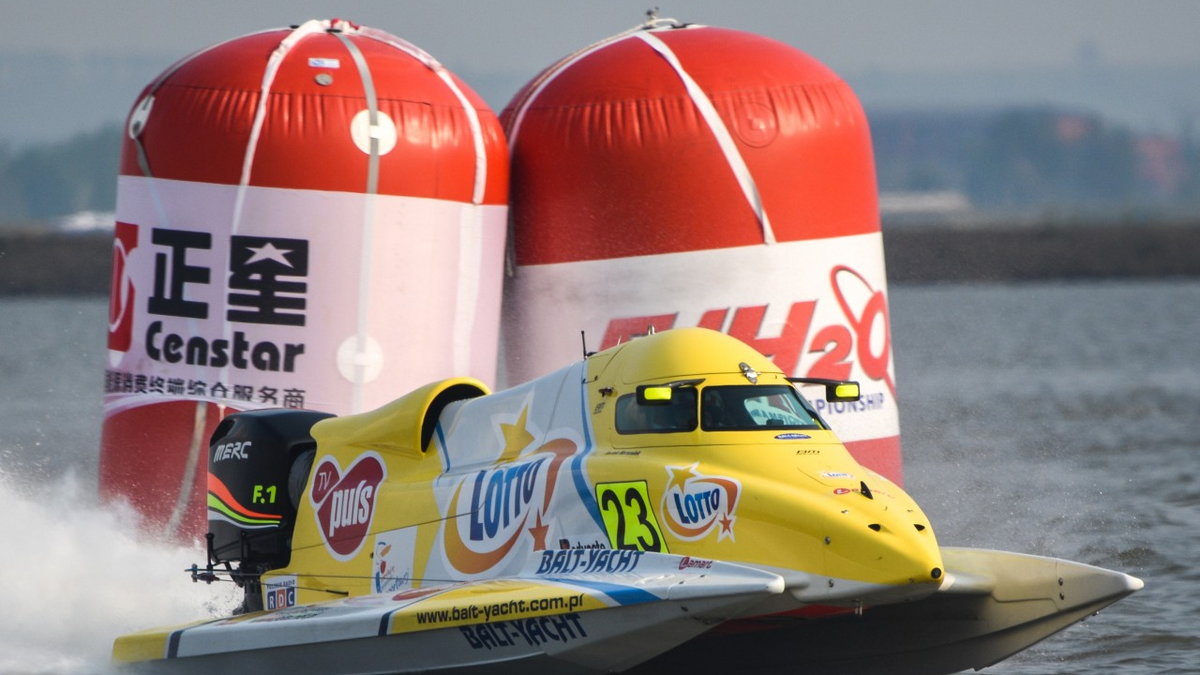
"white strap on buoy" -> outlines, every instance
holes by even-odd
[[[709,98],[686,70],[672,50],[653,33],[661,31],[704,27],[697,25],[683,25],[674,20],[653,17],[647,23],[578,50],[542,73],[529,85],[523,97],[514,105],[514,117],[507,130],[510,150],[514,150],[527,112],[533,102],[558,76],[580,60],[599,50],[622,40],[636,38],[643,41],[665,59],[683,83],[689,97],[714,136],[762,230],[764,244],[774,244],[776,240],[755,181],[730,132]]]
[[[553,80],[577,62],[598,50],[630,36],[639,31],[660,27],[681,28],[685,26],[674,19],[665,18],[661,19],[649,12],[650,17],[647,22],[579,49],[560,60],[540,73],[523,89],[524,95],[513,106],[515,115],[507,131],[510,152],[514,147],[529,106]],[[685,27],[699,27],[693,25]]]
[[[358,30],[358,34],[382,42],[411,56],[430,68],[447,87],[459,102],[466,117],[472,135],[475,157],[475,174],[472,199],[473,203],[477,205],[483,202],[487,178],[487,166],[486,147],[478,112],[471,104],[448,70],[429,53],[407,41],[381,30],[364,27]]]
[[[745,197],[760,224],[765,244],[774,244],[776,240],[754,179],[731,134],[710,99],[685,69],[673,51],[651,31],[635,32],[634,37],[641,39],[663,57],[681,79],[690,98],[716,138],[717,142]]]
[[[355,355],[365,355],[368,349],[368,338],[367,311],[374,245],[374,225],[378,187],[380,152],[378,99],[370,69],[361,51],[343,32],[332,32],[349,53],[358,71],[366,100],[368,114],[369,142],[367,184],[365,188],[358,273],[358,292],[355,347]],[[351,411],[362,411],[363,387],[367,380],[365,359],[357,357],[354,361],[351,401]]]
[[[244,152],[242,170],[239,181],[231,223],[231,233],[235,234],[239,231],[242,208],[253,165],[254,157],[265,119],[271,89],[279,68],[284,58],[294,45],[307,36],[324,32],[329,28],[329,21],[309,20],[296,28],[278,44],[269,57],[263,73],[258,100],[249,138]]]
[[[457,286],[455,292],[452,355],[452,363],[456,372],[465,372],[470,369],[471,341],[478,312],[479,296],[478,282],[484,259],[484,250],[482,242],[483,204],[488,176],[486,146],[478,111],[474,108],[449,71],[429,53],[403,39],[378,29],[363,28],[358,31],[362,36],[382,42],[411,56],[433,71],[458,101],[467,120],[473,144],[475,165],[472,198],[473,208],[465,209],[460,215],[458,233],[459,248]]]
[[[188,503],[192,494],[192,485],[199,467],[201,456],[207,460],[208,452],[208,436],[205,432],[207,421],[208,401],[196,400],[194,404],[192,432],[187,451],[187,456],[179,490],[169,518],[164,527],[164,536],[175,537],[179,534],[179,529],[187,512]]]

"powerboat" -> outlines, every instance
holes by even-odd
[[[132,670],[195,672],[264,667],[283,672],[525,672],[534,667],[563,673],[723,671],[766,672],[946,673],[992,665],[1143,587],[1135,577],[1080,563],[1010,552],[940,546],[928,518],[902,487],[856,462],[813,403],[854,402],[861,395],[855,382],[789,378],[767,358],[733,337],[702,328],[679,328],[628,341],[522,385],[496,393],[472,377],[433,382],[371,412],[337,417],[305,410],[262,410],[233,414],[217,426],[209,450],[207,563],[191,569],[195,581],[233,580],[245,591],[242,604],[232,616],[122,636],[114,643],[114,660]]]

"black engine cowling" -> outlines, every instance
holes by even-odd
[[[306,484],[317,444],[309,433],[315,423],[333,415],[310,411],[273,409],[236,413],[222,420],[211,437],[209,451],[208,512],[210,564],[238,562],[245,577],[256,577],[264,571],[286,566],[290,558],[290,544],[298,505]]]

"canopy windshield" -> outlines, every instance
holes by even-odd
[[[704,387],[698,391],[695,387],[673,388],[669,399],[640,403],[634,394],[620,396],[616,404],[616,429],[620,434],[681,432],[695,430],[698,421],[704,431],[809,430],[826,428],[817,414],[791,385],[729,385]]]

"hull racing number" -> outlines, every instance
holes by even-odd
[[[615,549],[630,549],[657,552],[667,552],[661,529],[652,509],[646,481],[601,483],[596,485],[596,495],[611,547]]]

